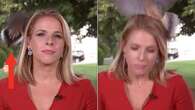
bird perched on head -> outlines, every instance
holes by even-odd
[[[175,13],[167,12],[169,8],[170,8],[179,0],[111,0],[115,3],[114,4],[121,15],[128,17],[130,17],[134,15],[143,14],[150,16],[159,20],[162,21],[162,22],[168,31],[170,35],[170,38],[167,39],[170,39],[176,36],[175,29],[176,31],[176,27],[179,23],[179,19],[177,15]]]

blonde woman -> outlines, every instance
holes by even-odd
[[[10,91],[8,88],[7,79],[1,80],[0,83],[0,110],[63,110],[96,110],[96,94],[93,87],[89,80],[81,78],[74,74],[72,69],[71,62],[71,49],[70,32],[69,27],[67,23],[61,15],[57,11],[53,10],[41,10],[32,15],[27,24],[24,34],[24,39],[21,51],[19,57],[18,68],[15,76],[14,89]]]
[[[103,72],[99,74],[98,88],[98,92],[99,98],[98,97],[99,105],[99,110],[193,110],[192,98],[190,94],[189,90],[185,82],[181,76],[174,72],[169,72],[165,70],[165,62],[167,55],[167,41],[169,38],[168,32],[160,21],[156,19],[146,15],[133,15],[129,20],[125,27],[119,42],[119,47],[118,52],[108,72]]]

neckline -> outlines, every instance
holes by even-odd
[[[25,95],[26,99],[30,102],[29,103],[34,110],[38,109],[37,108],[33,100],[31,94],[32,96],[30,88],[29,85],[30,87],[29,83],[26,83],[25,86],[25,92],[26,90]],[[67,85],[63,83],[65,82],[61,82],[60,85],[59,89],[58,90],[56,95],[55,95],[49,108],[49,110],[52,108],[55,102],[55,97],[59,95],[63,97],[64,97],[63,90],[64,92],[64,85]]]
[[[153,83],[152,88],[150,93],[144,101],[144,103],[141,108],[141,109],[145,109],[143,108],[148,104],[151,99],[150,98],[155,96],[156,98],[155,90],[156,86],[156,82],[154,80]],[[132,107],[131,101],[128,97],[126,84],[125,81],[122,81],[122,88],[125,102],[126,100],[128,104],[128,106],[132,109],[130,110],[134,110],[133,105]]]

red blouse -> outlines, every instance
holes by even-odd
[[[86,79],[78,81],[71,85],[66,84],[68,83],[63,83],[60,88],[58,95],[56,95],[52,104],[50,110],[97,110],[97,100],[95,91],[92,85],[89,80]],[[15,81],[13,90],[8,89],[8,86],[7,79],[4,79],[0,81],[0,110],[36,110],[36,108],[29,96],[28,93],[28,91],[27,84],[23,83],[19,83],[18,81]]]
[[[149,94],[149,98],[143,108],[143,110],[193,110],[193,107],[192,98],[188,88],[186,84],[180,75],[176,75],[167,80],[167,85],[165,86],[161,85],[156,82],[154,82],[152,91],[150,95]],[[98,109],[101,110],[133,110],[133,109],[126,95],[124,85],[124,81],[118,79],[113,75],[115,74],[108,74],[107,72],[103,72],[99,74],[98,80]]]

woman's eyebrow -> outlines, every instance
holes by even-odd
[[[142,46],[140,44],[136,43],[130,43],[127,45],[132,46]],[[152,44],[153,45],[146,45],[147,48],[157,48],[156,45]]]
[[[59,33],[60,34],[64,34],[60,31],[54,31],[56,32],[53,32],[58,34]]]
[[[46,32],[46,30],[40,29],[36,30],[34,31],[36,32]]]

